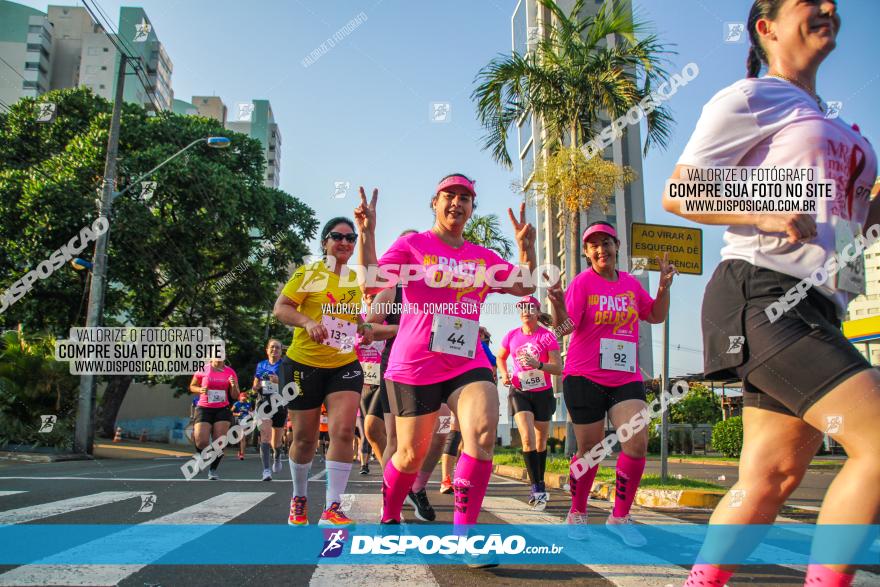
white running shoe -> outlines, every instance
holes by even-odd
[[[272,470],[267,468],[263,470],[262,482],[263,481],[272,481]]]
[[[588,539],[588,532],[586,526],[588,523],[587,513],[569,512],[566,519],[566,524],[568,524],[568,529],[567,534],[570,539],[581,541]]]
[[[540,492],[535,495],[535,499],[532,508],[535,511],[544,511],[546,507],[549,500],[549,494],[546,492]]]
[[[622,518],[616,518],[611,513],[606,521],[606,527],[614,533],[627,545],[634,548],[639,548],[645,546],[647,541],[643,535],[637,530],[636,525],[632,520],[630,514]]]
[[[272,468],[272,472],[277,473],[279,473],[283,471],[283,462],[280,458],[274,460]]]
[[[215,470],[209,469],[208,472],[208,479],[211,480],[219,480],[219,476],[217,474]]]

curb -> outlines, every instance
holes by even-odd
[[[65,454],[50,454],[32,453],[12,451],[0,451],[0,460],[5,460],[36,463],[46,463],[66,461],[91,460],[92,456],[73,453]]]
[[[94,446],[96,449],[130,451],[136,452],[140,452],[158,455],[184,457],[191,457],[194,453],[165,449],[136,446],[129,446],[117,444],[100,444],[96,443]]]
[[[649,489],[639,488],[634,502],[644,507],[665,508],[678,508],[682,507],[714,509],[724,496],[727,491],[691,489],[681,490]],[[526,469],[509,465],[493,465],[494,474],[524,481],[529,478]],[[591,496],[595,498],[611,501],[614,497],[615,487],[613,483],[597,482],[592,483]],[[546,473],[545,478],[545,486],[565,491],[565,486],[569,481],[568,475],[553,473]]]

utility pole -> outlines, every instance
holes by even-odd
[[[100,201],[99,216],[109,219],[114,197],[120,125],[127,56],[121,51],[117,82],[107,147],[102,196]],[[82,374],[80,378],[80,387],[76,422],[74,447],[76,452],[87,454],[93,453],[96,400],[96,378],[94,374]],[[109,240],[109,229],[96,239],[86,321],[86,327],[99,327],[102,320],[105,284],[107,272],[107,257],[106,253]]]
[[[664,482],[668,479],[668,438],[669,434],[668,425],[668,416],[667,411],[669,407],[666,392],[670,389],[669,380],[669,329],[670,317],[668,314],[663,326],[663,336],[662,340],[663,352],[662,374],[660,395],[661,401],[661,481]]]

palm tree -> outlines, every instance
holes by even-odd
[[[471,242],[496,251],[503,259],[509,259],[513,254],[513,242],[503,234],[501,230],[501,225],[498,216],[494,214],[480,215],[474,214],[466,225],[463,234],[464,239]]]
[[[521,55],[514,53],[495,58],[478,73],[472,97],[477,105],[478,116],[486,131],[483,148],[490,151],[495,161],[510,169],[512,162],[506,146],[510,131],[525,115],[534,115],[544,128],[544,150],[536,153],[535,172],[531,186],[541,205],[562,210],[563,227],[568,227],[570,259],[566,269],[570,280],[579,270],[578,214],[595,203],[606,206],[613,191],[635,179],[631,169],[619,167],[598,157],[588,159],[580,149],[601,131],[603,115],[615,120],[637,105],[669,76],[663,67],[669,52],[653,34],[645,34],[645,24],[634,19],[625,2],[606,0],[593,17],[581,17],[585,1],[577,0],[568,15],[552,0],[537,1],[552,14],[533,50]],[[647,129],[643,152],[654,146],[666,147],[671,139],[672,118],[667,108],[660,105],[646,115]],[[566,445],[569,452],[573,446],[573,429],[569,424]],[[612,45],[606,42],[610,35],[616,40]]]
[[[544,27],[545,33],[527,55],[513,54],[496,57],[478,73],[473,98],[477,103],[478,116],[486,131],[483,148],[490,151],[495,161],[510,169],[513,165],[506,146],[510,130],[522,117],[530,113],[539,118],[546,132],[544,144],[547,156],[536,152],[535,180],[531,186],[540,202],[564,209],[563,224],[576,224],[579,213],[595,203],[606,206],[614,191],[632,181],[635,177],[630,168],[621,168],[600,158],[588,159],[579,149],[601,132],[603,114],[615,120],[652,93],[652,89],[668,77],[663,67],[668,52],[652,33],[639,40],[646,27],[634,19],[623,2],[605,2],[593,17],[581,17],[585,0],[577,0],[568,16],[551,0],[539,0],[554,16]],[[666,107],[658,106],[646,116],[648,130],[644,146],[645,153],[652,146],[666,147],[671,137],[671,115]],[[571,274],[578,272],[578,244],[576,230],[570,229],[572,257]],[[610,34],[617,38],[612,47],[605,42]]]

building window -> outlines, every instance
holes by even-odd
[[[99,89],[106,89],[106,88],[105,84],[100,84],[99,87]]]
[[[107,47],[102,47],[104,53],[109,52],[109,48]]]
[[[28,80],[24,80],[22,86],[23,89],[37,89],[37,83],[36,81]]]
[[[38,70],[40,69],[39,64],[38,62],[26,62],[25,65],[25,69],[28,70]]]

